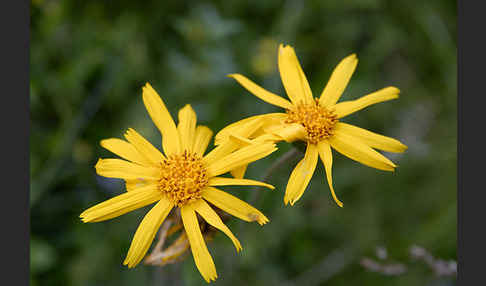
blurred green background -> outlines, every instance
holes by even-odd
[[[199,123],[207,125],[216,132],[228,124],[245,117],[280,110],[251,95],[227,75],[238,71],[271,91],[284,95],[276,64],[278,43],[293,45],[314,92],[318,96],[336,64],[349,53],[357,53],[360,63],[341,100],[350,100],[392,84],[402,90],[398,100],[372,106],[342,120],[399,139],[410,147],[404,154],[385,154],[400,166],[394,174],[365,167],[334,151],[334,188],[345,206],[341,210],[332,200],[321,163],[302,199],[293,207],[283,205],[283,195],[288,177],[300,156],[282,164],[267,181],[278,188],[274,193],[262,190],[246,191],[229,187],[225,189],[260,208],[271,220],[265,227],[233,220],[228,223],[243,245],[243,252],[236,254],[230,241],[220,232],[208,246],[220,275],[214,285],[455,285],[455,276],[439,277],[425,262],[412,259],[408,250],[414,244],[422,246],[435,256],[447,260],[456,260],[456,114],[456,1],[382,0],[279,1],[77,1],[31,0],[30,96],[31,123],[30,144],[31,285],[165,285],[205,285],[190,255],[184,262],[161,269],[141,264],[130,270],[122,265],[132,237],[147,208],[102,223],[84,224],[77,217],[84,209],[122,192],[124,187],[120,181],[96,176],[94,165],[99,157],[115,157],[99,146],[99,140],[111,137],[121,138],[126,128],[133,127],[159,147],[160,136],[144,108],[140,88],[148,81],[159,92],[173,116],[188,102],[196,110]],[[280,142],[278,151],[250,166],[246,177],[260,180],[262,173],[292,146]],[[365,268],[359,263],[365,256],[382,264],[403,263],[408,271],[399,275],[388,275]],[[376,247],[387,248],[387,259],[376,258]]]

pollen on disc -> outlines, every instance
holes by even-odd
[[[306,140],[311,143],[316,144],[332,135],[334,127],[338,120],[336,114],[331,110],[319,105],[318,99],[316,97],[315,102],[308,104],[301,103],[294,106],[295,107],[287,111],[288,119],[287,117],[286,123],[295,123],[302,124],[306,131]]]
[[[207,186],[209,180],[206,169],[200,157],[196,155],[185,151],[185,152],[179,155],[169,155],[161,164],[161,177],[159,181],[159,189],[166,194],[169,199],[177,206],[181,206],[194,201],[202,197],[201,192],[204,187]]]

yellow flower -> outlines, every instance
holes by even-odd
[[[245,202],[214,187],[228,185],[248,185],[263,186],[273,190],[273,186],[258,181],[223,177],[219,176],[243,164],[248,164],[268,155],[276,150],[275,143],[254,144],[240,148],[237,143],[230,141],[215,148],[209,154],[204,154],[212,136],[212,131],[206,126],[196,126],[196,115],[191,106],[187,105],[179,111],[179,124],[176,125],[162,100],[153,88],[147,83],[143,90],[143,101],[150,116],[162,135],[162,144],[165,155],[132,128],[125,133],[126,141],[114,138],[101,141],[100,145],[124,159],[99,159],[95,167],[98,174],[106,177],[126,179],[127,183],[127,192],[91,207],[80,215],[83,222],[98,222],[113,218],[156,202],[154,207],[145,215],[134,236],[124,263],[130,268],[135,266],[141,261],[148,250],[160,226],[173,208],[179,208],[185,232],[189,241],[195,263],[203,278],[208,282],[217,278],[216,268],[204,241],[196,214],[197,213],[209,224],[226,234],[232,241],[237,251],[241,250],[241,244],[208,203],[236,217],[249,222],[255,221],[262,225],[269,221],[262,213]]]
[[[345,58],[337,65],[319,98],[314,98],[304,73],[300,65],[293,48],[280,44],[278,54],[278,66],[282,82],[290,101],[264,89],[240,74],[233,74],[229,75],[254,95],[267,102],[285,109],[286,113],[275,113],[253,116],[229,125],[218,133],[215,138],[215,145],[225,143],[230,135],[239,137],[244,136],[241,132],[249,123],[254,126],[253,131],[246,139],[250,138],[254,141],[273,142],[284,140],[288,142],[303,141],[307,144],[305,155],[292,172],[288,182],[284,198],[284,203],[293,205],[303,194],[315,170],[319,156],[324,164],[327,180],[334,200],[340,207],[344,206],[335,194],[332,183],[332,156],[331,147],[344,155],[365,165],[385,171],[393,171],[396,165],[373,148],[390,152],[404,152],[408,147],[398,141],[340,121],[344,117],[373,104],[398,98],[399,90],[395,87],[386,87],[355,100],[337,103],[349,81],[359,61],[354,53]],[[235,177],[242,177],[247,166],[243,166],[233,172]]]

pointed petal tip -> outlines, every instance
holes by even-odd
[[[127,133],[131,132],[130,133],[135,132],[136,131],[132,128],[131,127],[127,128],[126,134]]]
[[[213,273],[215,274],[212,274],[208,277],[204,277],[203,275],[204,280],[208,283],[210,283],[214,281],[216,281],[216,280],[218,277],[217,273]]]
[[[143,87],[144,88],[152,88],[151,84],[148,82],[147,81]]]
[[[258,221],[258,224],[261,226],[265,225],[268,221]]]
[[[255,221],[261,226],[269,222],[269,219],[265,216],[263,214],[259,215],[260,214],[251,213],[250,215],[249,213],[250,221]]]
[[[294,51],[294,47],[291,47],[293,46],[287,44],[281,43],[278,47],[280,53],[282,54],[288,51],[292,52]]]
[[[397,98],[398,96],[398,94],[401,92],[400,89],[394,86],[390,86],[389,89],[390,89],[394,92],[392,93],[397,93]]]
[[[290,45],[282,43],[280,43],[279,48],[279,53],[282,54],[286,52],[286,50],[288,50],[293,51],[293,47]]]
[[[190,104],[186,104],[183,106],[184,107],[179,110],[189,109],[193,109],[191,105]]]
[[[102,163],[103,159],[99,158],[98,159],[98,160],[96,164],[95,163],[95,168],[99,168],[99,167]]]
[[[142,96],[145,97],[147,96],[147,93],[153,92],[158,95],[158,94],[155,90],[151,85],[151,84],[147,82],[142,88]]]
[[[298,201],[294,199],[288,199],[288,204],[289,202],[290,206],[294,206],[294,204]]]
[[[287,206],[289,202],[288,198],[285,194],[284,196],[284,205]]]
[[[127,257],[123,263],[123,265],[125,265],[130,269],[135,267],[138,263],[136,264],[133,263],[133,260],[129,260],[128,257]]]

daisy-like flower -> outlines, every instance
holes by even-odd
[[[303,194],[314,173],[319,156],[323,162],[329,187],[333,198],[340,207],[344,206],[336,196],[332,182],[332,154],[331,147],[340,153],[367,166],[386,171],[394,171],[396,165],[374,149],[392,152],[403,152],[408,148],[399,141],[340,121],[344,117],[373,104],[398,98],[399,90],[395,87],[386,87],[355,100],[341,102],[337,103],[349,81],[358,63],[356,55],[352,54],[343,59],[334,70],[319,98],[314,98],[305,75],[300,65],[293,48],[280,44],[278,54],[278,66],[282,82],[290,101],[264,89],[240,74],[233,74],[229,75],[250,92],[264,101],[285,109],[285,113],[275,113],[253,116],[229,125],[218,133],[215,138],[215,145],[225,143],[230,136],[244,136],[239,132],[249,124],[256,126],[250,136],[242,139],[254,139],[253,142],[260,141],[269,141],[276,142],[284,140],[288,142],[301,141],[306,142],[306,149],[304,158],[299,162],[291,174],[285,192],[284,203],[293,205]],[[232,171],[235,177],[243,177],[246,165]]]
[[[273,189],[271,185],[252,180],[223,177],[219,176],[243,164],[248,164],[268,155],[276,150],[275,143],[254,144],[242,147],[230,140],[204,155],[213,133],[207,126],[196,126],[196,114],[188,104],[178,112],[179,123],[176,125],[162,100],[153,88],[147,83],[143,90],[143,101],[151,118],[162,134],[162,143],[164,154],[133,129],[129,129],[124,135],[127,141],[114,138],[102,140],[100,145],[124,159],[99,159],[95,167],[98,174],[105,177],[126,179],[127,185],[127,192],[91,207],[80,215],[83,222],[98,222],[117,217],[126,213],[150,204],[156,203],[143,219],[137,229],[123,264],[130,268],[136,266],[144,257],[161,225],[172,209],[179,209],[183,226],[188,239],[195,263],[203,278],[208,282],[217,278],[216,268],[203,238],[196,213],[210,225],[226,234],[232,241],[237,251],[241,251],[241,244],[213,209],[210,204],[236,217],[249,222],[255,221],[262,225],[269,221],[261,212],[245,202],[219,189],[215,186],[234,185],[247,185],[262,186]]]

